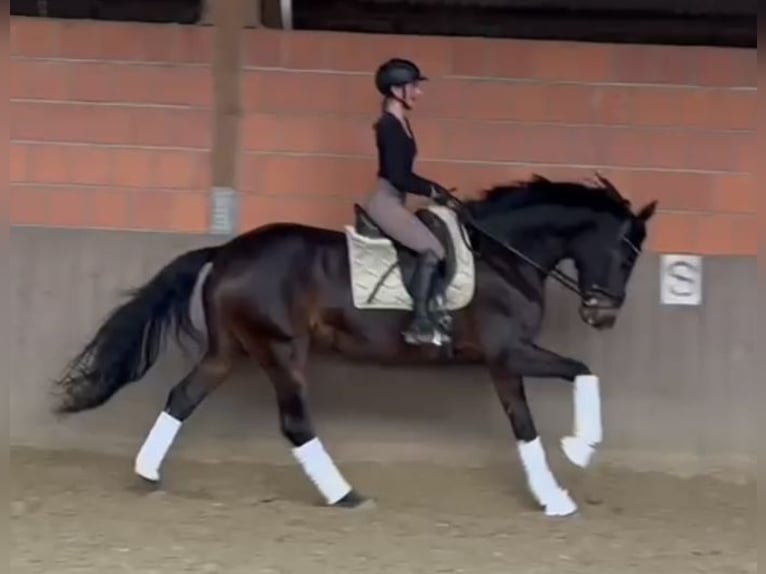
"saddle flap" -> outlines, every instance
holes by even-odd
[[[355,226],[346,225],[346,234],[349,250],[349,269],[355,307],[362,309],[412,309],[412,300],[408,281],[414,268],[416,255],[410,250],[387,237],[378,227],[362,207],[355,204]],[[439,274],[438,284],[434,286],[438,293],[443,294],[446,309],[455,310],[464,307],[472,300],[475,284],[473,255],[467,237],[463,237],[461,225],[453,211],[443,206],[433,206],[416,212],[417,217],[433,232],[445,248],[446,255],[444,267]]]
[[[366,237],[375,238],[384,238],[386,237],[380,228],[362,206],[356,203],[354,204],[355,224],[355,229],[358,234]]]

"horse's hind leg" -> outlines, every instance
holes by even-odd
[[[182,424],[214,389],[219,386],[231,370],[233,357],[229,345],[216,344],[211,347],[193,370],[171,389],[168,395],[165,406],[145,440],[136,458],[134,470],[141,477],[152,482],[160,481],[159,470]]]
[[[308,340],[303,338],[285,342],[262,341],[249,338],[243,344],[247,350],[264,368],[274,387],[278,404],[281,432],[292,446],[292,453],[308,477],[323,496],[327,504],[342,507],[356,507],[366,501],[356,493],[340,472],[317,436],[311,421],[306,396],[306,383],[304,371],[308,352]]]

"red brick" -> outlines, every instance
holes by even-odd
[[[443,122],[426,118],[416,118],[411,121],[415,133],[418,149],[417,163],[431,159],[438,159],[444,156],[445,150],[445,138],[443,128]],[[358,138],[360,147],[357,152],[374,157],[377,161],[377,151],[374,133],[372,129],[372,122],[365,122],[363,131],[361,124]]]
[[[169,230],[178,232],[197,233],[202,233],[206,232],[208,228],[209,206],[209,197],[207,193],[203,192],[184,192],[173,194],[169,226]]]
[[[659,211],[649,224],[647,240],[647,247],[652,251],[664,253],[672,252],[679,253],[697,253],[699,249],[699,218],[693,214],[683,213],[669,213]]]
[[[685,165],[692,169],[741,172],[749,171],[748,154],[755,150],[755,134],[751,132],[709,132],[701,134],[692,134],[693,143],[689,144],[687,161]]]
[[[13,102],[10,127],[11,138],[19,140],[113,144],[118,143],[128,143],[132,141],[135,128],[128,108],[121,106],[98,106],[83,104],[39,102]]]
[[[15,17],[10,18],[10,52],[12,56],[39,57],[55,57],[59,54],[60,38],[60,25],[58,21],[39,18]]]
[[[137,190],[131,194],[130,221],[129,225],[131,229],[165,231],[169,230],[172,219],[173,207],[173,192],[159,190],[141,191]]]
[[[283,63],[283,44],[292,44],[292,38],[283,32],[264,28],[248,29],[243,31],[242,45],[243,55],[243,62],[246,67],[269,68],[281,67]]]
[[[130,62],[172,62],[181,59],[179,52],[179,31],[173,26],[151,24],[96,21],[61,21],[61,47],[59,53],[63,58],[76,59]]]
[[[759,154],[762,153],[761,140],[757,140],[757,135],[761,135],[754,132],[741,132],[738,141],[738,146],[735,152],[737,155],[737,170],[746,173],[754,174],[759,170],[762,163],[762,156]]]
[[[340,33],[323,34],[323,51],[326,63],[332,70],[374,73],[379,64],[392,57],[401,57],[410,59],[416,62],[427,77],[437,78],[449,73],[451,68],[450,55],[450,39],[433,36],[408,36],[404,39],[399,35]]]
[[[274,113],[295,112],[316,112],[347,111],[344,105],[344,76],[338,74],[276,71],[269,72],[261,71],[246,73],[242,85],[243,91],[242,95],[244,108],[249,111],[258,111]]]
[[[699,225],[699,253],[706,255],[726,255],[743,256],[756,255],[758,250],[758,242],[755,218],[751,216],[727,215],[714,215],[700,216]]]
[[[267,224],[277,222],[293,222],[325,228],[340,230],[346,224],[351,224],[353,217],[353,208],[351,200],[327,199],[314,199],[250,195],[243,195],[242,200],[240,222],[240,231],[246,231]]]
[[[593,44],[570,42],[550,42],[536,42],[529,55],[531,67],[531,76],[537,79],[556,81],[598,82],[613,81],[613,60],[612,47],[607,44]]]
[[[198,109],[135,107],[130,110],[133,127],[131,142],[136,145],[178,147],[204,149],[210,149],[212,137],[212,126],[213,118],[210,111]]]
[[[611,81],[613,77],[613,64],[612,47],[608,45],[547,41],[480,39],[456,39],[452,41],[453,53],[453,73],[460,76],[536,79],[559,81],[597,82]]]
[[[602,163],[619,167],[641,167],[659,169],[687,169],[717,171],[740,171],[741,153],[747,144],[746,134],[723,132],[711,132],[703,133],[656,129],[638,129],[620,128],[604,132],[607,141],[604,148],[604,157]]]
[[[9,109],[9,135],[11,141],[45,141],[49,132],[49,123],[45,121],[46,117],[55,116],[55,114],[51,114],[48,107],[38,104],[22,102],[10,102]],[[58,130],[54,127],[50,130],[54,133]],[[41,113],[37,114],[39,108]]]
[[[122,102],[134,104],[152,104],[208,106],[212,105],[212,76],[209,68],[151,65],[109,64],[101,62],[70,64],[71,81],[70,94],[71,99],[81,101]]]
[[[202,164],[210,159],[207,153],[184,151],[162,151],[156,150],[154,159],[153,186],[161,188],[180,189],[200,189],[210,182],[202,180],[203,169]]]
[[[620,176],[625,182],[624,191],[635,205],[642,205],[654,200],[660,200],[660,209],[671,211],[681,210],[696,211],[707,211],[714,209],[713,198],[713,177],[708,174],[692,172],[644,171],[624,171]]]
[[[698,90],[671,87],[663,88],[634,86],[636,87],[602,87],[598,91],[600,113],[598,118],[604,123],[616,125],[701,127],[706,114],[702,92]]]
[[[101,36],[100,54],[103,59],[119,61],[150,61],[171,62],[175,60],[175,54],[177,39],[177,27],[163,24],[127,23],[119,22],[99,22],[99,32]]]
[[[87,227],[90,220],[90,203],[89,191],[82,188],[62,187],[57,188],[51,188],[49,192],[49,211],[48,224],[55,227]]]
[[[72,146],[67,149],[67,160],[70,165],[70,180],[72,183],[89,185],[106,185],[111,184],[112,164],[111,166],[112,155],[108,149],[92,146],[86,146]]]
[[[119,188],[111,189],[98,188],[90,190],[89,200],[90,202],[90,218],[87,226],[103,229],[128,229],[130,226],[131,197],[131,192]]]
[[[69,80],[68,67],[62,63],[49,61],[25,60],[10,60],[10,98],[18,98],[48,100],[65,100],[69,93]]]
[[[154,179],[153,173],[156,150],[138,149],[114,149],[112,162],[114,184],[118,186],[129,187],[148,188],[153,185]]]
[[[468,106],[467,113],[470,118],[475,114],[485,114],[492,109],[494,117],[487,117],[484,119],[513,120],[529,122],[584,124],[594,122],[594,96],[592,87],[581,85],[550,85],[531,83],[512,84],[490,83],[472,95],[471,102]]]
[[[337,107],[339,113],[353,115],[364,115],[371,119],[380,115],[382,98],[375,89],[373,77],[359,74],[347,74],[340,77],[342,98]],[[427,102],[433,94],[433,86],[425,85],[426,94],[425,98]],[[423,115],[419,105],[417,115]]]
[[[367,193],[375,180],[375,163],[370,159],[299,156],[268,156],[246,155],[242,157],[240,181],[242,190],[272,195],[304,197],[318,197],[353,198]]]
[[[537,48],[538,43],[527,41],[469,38],[456,38],[451,41],[452,53],[452,74],[459,76],[472,77],[529,78],[532,74],[532,53]]]
[[[699,81],[700,85],[718,86],[757,87],[757,50],[749,48],[745,49],[710,47],[700,47],[695,49],[699,70]]]
[[[75,104],[67,106],[61,106],[62,112],[62,117],[68,119],[66,124],[73,141],[107,144],[126,144],[133,141],[133,133],[141,128],[134,125],[130,107],[124,106],[111,106],[81,105]]]
[[[659,84],[692,85],[697,84],[697,75],[698,53],[696,47],[629,45],[615,45],[611,47],[613,62],[613,81],[628,83]]]
[[[301,153],[326,153],[356,155],[371,155],[375,152],[372,122],[353,118],[341,119],[330,116],[282,116],[257,114],[247,116],[242,125],[243,148],[252,151],[281,151]]]
[[[9,178],[11,182],[23,182],[28,181],[29,163],[29,156],[28,147],[20,144],[13,144],[10,146],[9,169]]]
[[[599,109],[599,121],[610,124],[645,126],[666,126],[691,127],[715,129],[754,129],[756,92],[693,89],[689,88],[657,87],[602,87],[598,89]]]
[[[484,80],[448,78],[436,78],[422,85],[423,95],[416,105],[415,117],[447,118],[484,113],[483,109],[478,110],[472,109],[471,103],[478,99],[475,86],[485,84]],[[375,90],[371,79],[364,76],[359,76],[355,84],[348,84],[346,89],[354,93],[352,111],[349,113],[362,112],[371,116],[375,116],[380,113],[381,96]]]
[[[90,102],[117,102],[124,101],[119,89],[119,75],[122,67],[102,62],[83,62],[68,64],[70,79],[70,90],[69,99],[77,101]]]
[[[176,52],[174,58],[177,62],[200,64],[211,64],[213,59],[213,34],[214,28],[211,26],[183,26],[176,30],[177,40]],[[168,27],[163,25],[162,28],[165,29]]]
[[[586,85],[501,82],[485,80],[438,80],[427,87],[424,99],[418,104],[417,115],[469,119],[555,123],[591,123],[595,121],[597,98],[593,87]]]
[[[241,146],[243,150],[252,151],[272,151],[283,150],[283,122],[288,124],[291,120],[295,121],[295,117],[267,114],[250,114],[243,117],[241,124]]]
[[[755,130],[757,115],[757,91],[731,90],[710,90],[702,92],[705,112],[700,125],[709,129],[742,130]]]
[[[140,65],[123,65],[115,76],[115,87],[120,101],[138,104],[186,105],[195,106],[211,106],[213,96],[212,75],[209,69],[200,67],[185,67],[152,65],[148,66]]]
[[[96,60],[103,59],[103,51],[102,46],[105,35],[105,23],[96,21],[60,20],[60,26],[61,46],[59,52],[60,57],[71,59],[79,59]],[[139,46],[133,49],[140,49]]]
[[[38,188],[34,186],[20,185],[11,185],[9,197],[9,223],[12,225],[43,225],[49,222],[49,197],[47,190]]]
[[[713,211],[728,213],[751,214],[756,214],[756,194],[754,178],[750,175],[717,175],[711,177],[712,190],[711,207]]]
[[[518,101],[517,111],[519,118],[525,121],[534,121],[579,124],[595,123],[596,114],[596,97],[593,87],[581,85],[551,85],[547,86],[527,85],[526,90],[520,90],[522,95]],[[539,110],[537,100],[541,100],[543,104]]]
[[[549,164],[563,163],[568,164],[594,165],[599,155],[598,132],[586,127],[581,128],[549,125],[514,124],[450,121],[443,123],[442,130],[443,150],[440,159],[471,161],[528,162],[534,163]]]
[[[66,146],[52,145],[33,145],[28,148],[29,153],[28,178],[30,182],[47,183],[67,183],[71,181],[71,166],[68,161],[68,155],[66,151]]]
[[[328,64],[324,48],[325,32],[317,31],[300,30],[287,33],[283,32],[279,33],[281,40],[282,64],[285,68],[297,70],[308,70],[325,69]],[[330,61],[329,66],[333,65]]]

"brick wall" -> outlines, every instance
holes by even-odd
[[[98,23],[60,22],[52,20],[11,18],[10,135],[11,220],[16,224],[203,232],[207,226],[209,166],[212,129],[211,28]]]
[[[663,208],[653,227],[653,250],[746,255],[757,253],[754,180],[756,96],[756,54],[754,50],[580,44],[247,30],[245,34],[245,67],[242,78],[242,134],[238,177],[241,194],[241,222],[243,229],[279,218],[337,227],[351,219],[350,203],[367,193],[374,178],[372,123],[380,107],[370,76],[378,62],[394,53],[416,58],[433,79],[413,121],[420,147],[419,170],[465,192],[537,171],[550,177],[584,177],[599,169],[637,202],[659,197]],[[211,30],[206,28],[12,19],[11,102],[11,219],[16,224],[168,230],[198,232],[206,230],[212,124],[210,57]]]

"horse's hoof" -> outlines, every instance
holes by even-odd
[[[160,480],[150,480],[143,476],[137,474],[135,476],[137,480],[134,481],[132,485],[128,486],[128,489],[138,494],[154,494],[162,492],[162,486]]]
[[[566,490],[560,490],[561,491],[545,505],[545,514],[549,517],[563,517],[570,516],[576,513],[578,509],[577,505],[571,498]]]
[[[140,469],[137,465],[134,471],[139,480],[140,486],[143,490],[153,491],[160,488],[160,474],[156,471],[147,471],[147,469]]]
[[[375,504],[373,500],[364,497],[357,493],[356,491],[352,490],[340,500],[334,504],[333,507],[345,509],[371,509],[375,507]]]
[[[158,473],[141,472],[136,468],[135,474],[143,481],[149,483],[160,483],[160,477]]]
[[[561,447],[567,458],[574,464],[582,468],[588,467],[595,451],[594,447],[581,438],[570,436],[561,438]]]

